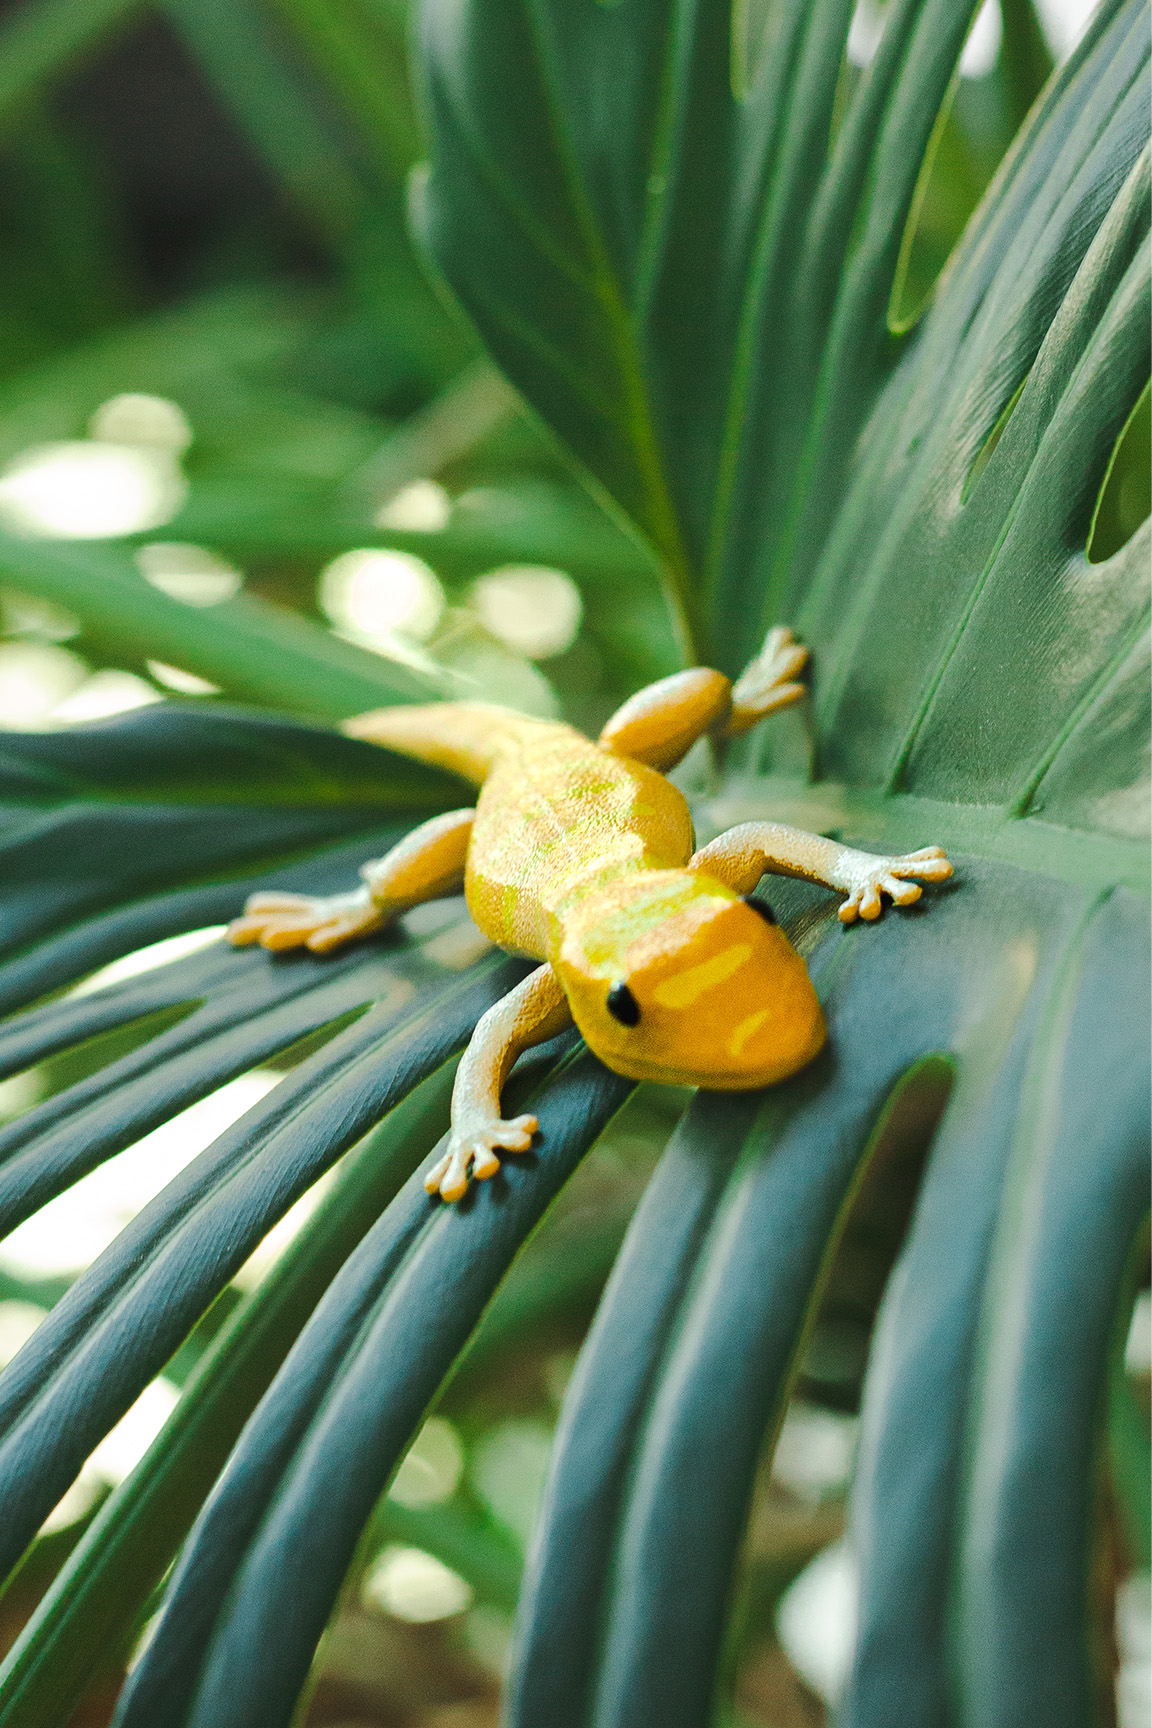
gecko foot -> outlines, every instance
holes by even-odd
[[[485,1180],[496,1174],[502,1163],[496,1151],[523,1152],[528,1150],[538,1125],[536,1116],[523,1115],[508,1121],[495,1121],[460,1132],[454,1130],[449,1139],[448,1149],[427,1174],[424,1185],[429,1194],[439,1193],[445,1201],[456,1201],[464,1195],[471,1179]]]
[[[855,922],[858,917],[869,922],[877,920],[883,912],[882,894],[886,894],[896,905],[910,905],[921,897],[921,883],[941,883],[953,874],[953,868],[940,846],[928,846],[903,856],[877,857],[860,854],[861,867],[853,872],[853,881],[848,897],[838,910],[840,922],[847,924]]]
[[[750,717],[759,718],[800,699],[805,693],[804,685],[795,680],[809,657],[807,648],[798,642],[787,626],[777,626],[770,630],[760,651],[734,685],[732,695],[734,713],[747,725]]]
[[[257,893],[248,898],[244,914],[229,925],[228,936],[234,946],[259,944],[272,951],[306,946],[313,953],[325,953],[343,943],[380,927],[385,918],[365,887],[348,894],[328,897],[313,897],[288,893]]]

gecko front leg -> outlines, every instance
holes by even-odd
[[[838,919],[845,924],[851,924],[857,917],[870,922],[880,918],[883,908],[882,895],[887,895],[895,905],[906,906],[918,900],[922,893],[921,883],[939,883],[951,877],[954,869],[940,846],[932,845],[905,855],[875,856],[843,847],[839,872],[840,880],[833,885],[847,890],[847,897],[838,910]]]
[[[413,906],[455,892],[461,886],[475,812],[466,808],[433,818],[413,830],[384,857],[361,867],[362,887],[346,894],[326,897],[270,892],[255,894],[248,899],[243,916],[232,923],[227,934],[234,945],[245,946],[257,943],[272,951],[306,946],[313,953],[324,953],[352,939],[382,927],[390,918]]]
[[[806,879],[839,890],[847,895],[837,914],[846,925],[860,918],[870,923],[881,917],[885,893],[897,905],[908,905],[921,898],[921,883],[938,883],[950,878],[954,869],[940,846],[929,846],[905,855],[875,855],[780,824],[750,821],[726,832],[693,855],[689,868],[709,874],[741,894],[749,894],[765,872]]]
[[[546,1041],[573,1024],[566,996],[550,964],[534,971],[481,1018],[459,1066],[454,1084],[451,1113],[452,1122],[447,1149],[425,1176],[425,1190],[452,1202],[464,1196],[470,1179],[487,1180],[501,1168],[497,1152],[526,1152],[538,1125],[533,1114],[502,1120],[499,1104],[503,1086],[516,1059],[526,1049]]]

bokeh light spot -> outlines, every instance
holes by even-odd
[[[51,716],[54,722],[79,723],[105,718],[162,700],[160,693],[144,679],[128,671],[108,668],[96,671],[54,709]]]
[[[487,630],[508,646],[532,659],[543,659],[562,653],[574,643],[581,625],[583,609],[580,593],[572,579],[562,571],[542,566],[506,566],[479,579],[472,590],[473,606]]]
[[[81,1472],[41,1527],[40,1535],[45,1536],[69,1527],[87,1514],[107,1489],[116,1487],[127,1478],[146,1453],[164,1426],[179,1400],[179,1393],[173,1382],[161,1377],[147,1385],[136,1401],[90,1455]]]
[[[843,1691],[855,1648],[858,1606],[858,1576],[855,1558],[843,1540],[823,1549],[799,1574],[780,1599],[775,1621],[780,1642],[795,1671],[827,1704],[836,1705]]]
[[[773,1480],[802,1502],[815,1503],[845,1490],[852,1469],[858,1429],[858,1418],[796,1401],[790,1406],[778,1439],[772,1466]]]
[[[431,1417],[426,1422],[400,1466],[389,1491],[389,1497],[405,1507],[414,1508],[438,1503],[450,1498],[457,1486],[463,1467],[464,1458],[462,1445],[452,1424],[442,1417]]]
[[[433,570],[421,559],[409,553],[374,549],[359,549],[344,553],[331,562],[320,575],[319,604],[335,627],[359,640],[386,646],[395,635],[423,642],[434,632],[445,605],[443,590]]]
[[[48,1310],[31,1302],[15,1299],[0,1301],[0,1367],[6,1367],[29,1340],[41,1322],[47,1315]]]
[[[149,658],[146,662],[147,670],[156,681],[177,694],[196,697],[220,694],[220,687],[182,668],[172,666]]]
[[[1037,0],[1036,10],[1053,54],[1059,59],[1069,53],[1085,31],[1097,6],[1097,0]]]
[[[429,1623],[459,1614],[470,1606],[474,1594],[466,1581],[434,1557],[420,1549],[388,1545],[365,1578],[361,1593],[363,1602],[410,1623]]]
[[[967,38],[958,68],[961,77],[976,78],[987,76],[996,64],[1003,38],[1003,16],[999,0],[984,0]],[[1086,29],[1096,6],[1096,0],[1037,0],[1036,9],[1045,38],[1054,57],[1059,60],[1069,53]],[[882,36],[887,15],[885,0],[857,0],[847,44],[847,58],[857,68],[867,67],[874,57]]]
[[[75,441],[48,444],[28,450],[11,460],[0,477],[0,519],[10,528],[25,535],[50,538],[106,538],[147,530],[170,520],[184,501],[187,485],[170,451],[116,443]]]
[[[0,1082],[0,1123],[14,1119],[39,1102],[44,1090],[41,1069],[33,1068],[10,1076]]]
[[[95,440],[167,451],[178,458],[192,443],[192,430],[186,417],[178,405],[167,399],[144,393],[122,393],[104,402],[93,414],[89,422],[90,436]]]
[[[0,1247],[0,1269],[19,1279],[73,1275],[86,1268],[145,1205],[194,1158],[278,1083],[283,1076],[268,1069],[240,1076],[188,1108],[88,1174],[13,1230]]]
[[[171,1382],[161,1376],[149,1384],[117,1424],[104,1438],[90,1457],[86,1467],[114,1487],[125,1480],[155,1440],[179,1401],[179,1392]]]
[[[172,598],[192,607],[210,607],[232,598],[242,586],[243,578],[231,565],[211,551],[198,545],[174,542],[155,542],[140,547],[135,555],[137,564],[148,583]]]
[[[195,953],[219,940],[225,933],[227,925],[219,924],[165,938],[108,963],[85,979],[69,993],[73,997],[79,997],[121,982]]]
[[[1147,1291],[1142,1291],[1136,1299],[1125,1347],[1125,1369],[1128,1374],[1146,1376],[1152,1373],[1152,1295]]]
[[[4,634],[28,636],[52,642],[64,642],[80,634],[82,629],[81,621],[64,608],[40,597],[6,587],[0,594],[0,627]]]
[[[1138,1571],[1120,1582],[1116,1594],[1115,1619],[1116,1646],[1120,1662],[1116,1682],[1117,1728],[1146,1728],[1152,1717],[1152,1579],[1147,1571]]]
[[[419,479],[405,486],[382,506],[375,517],[375,526],[402,532],[438,532],[445,528],[451,515],[452,500],[445,488],[438,483],[428,479]]]
[[[263,1238],[245,1263],[238,1269],[232,1280],[234,1287],[246,1293],[256,1289],[312,1216],[334,1179],[334,1170],[329,1170],[322,1175],[313,1186],[298,1199]]]
[[[552,1444],[552,1433],[539,1423],[511,1418],[495,1426],[484,1435],[470,1462],[470,1477],[473,1487],[492,1515],[517,1536],[522,1546],[527,1546],[547,1476]]]
[[[975,78],[984,77],[993,70],[999,54],[1003,35],[1003,23],[999,0],[984,0],[971,28],[960,59],[958,70],[962,77]]]
[[[84,661],[69,651],[51,644],[31,642],[0,642],[0,729],[30,729],[43,726],[55,709],[85,681],[89,671]]]
[[[985,76],[993,69],[999,53],[1003,30],[999,0],[985,0],[969,32],[959,63],[958,71],[962,77],[977,78]],[[858,0],[851,24],[847,45],[847,56],[851,64],[859,68],[866,68],[874,58],[883,34],[888,14],[881,0]]]

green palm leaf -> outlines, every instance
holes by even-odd
[[[768,620],[788,616],[814,648],[814,748],[823,778],[811,789],[743,767],[709,809],[713,823],[775,814],[893,849],[931,839],[1030,868],[1030,877],[969,861],[961,885],[921,923],[900,966],[932,975],[911,1043],[887,1066],[912,983],[885,985],[880,942],[860,954],[860,1022],[843,1052],[853,1071],[829,1075],[786,1132],[774,1101],[760,1144],[772,1160],[734,1180],[667,1346],[654,1344],[638,1406],[619,1400],[601,1451],[583,1445],[599,1392],[590,1379],[562,1434],[512,1690],[516,1721],[698,1722],[707,1708],[736,1551],[763,1429],[772,1425],[867,1130],[904,1068],[936,1051],[958,1061],[959,1089],[939,1134],[905,1259],[870,1393],[856,1523],[863,1564],[862,1627],[848,1721],[937,1723],[946,1707],[946,1611],[974,1330],[1015,1122],[1026,1139],[1037,1064],[1056,1090],[1066,1033],[1042,1006],[1092,987],[1079,944],[1106,943],[1128,1025],[1147,1021],[1144,972],[1107,939],[1115,883],[1145,884],[1147,527],[1100,565],[1084,555],[1102,476],[1148,373],[1146,18],[1140,7],[1107,7],[1071,64],[1054,80],[951,263],[922,328],[899,344],[885,329],[897,248],[913,193],[909,131],[932,126],[966,20],[964,7],[900,9],[826,156],[827,116],[812,102],[806,151],[779,92],[799,103],[808,48],[834,8],[788,12],[747,93],[739,148],[678,149],[706,115],[730,135],[740,102],[726,85],[728,8],[539,7],[426,10],[432,110],[442,144],[423,201],[423,230],[439,262],[514,378],[683,571],[689,631],[740,661]],[[1107,1111],[1129,1188],[1107,1208],[1112,1260],[1101,1263],[1090,1337],[1056,1380],[1085,1470],[1126,1253],[1147,1203],[1139,1127],[1125,1120],[1110,1077],[1117,1029],[1102,1023],[1075,1048],[1077,1109]],[[966,1054],[961,1023],[931,1025],[948,999],[947,966],[935,943],[970,894],[987,931],[965,928],[958,979],[975,980],[980,950],[1029,952],[1029,985],[986,985],[1004,1018],[991,1048]],[[1061,1600],[1044,1644],[1051,1720],[1080,1722],[1092,1689],[1092,1605],[1081,1584]],[[966,1631],[999,1604],[1002,1647],[1019,1655],[1030,1623],[1023,1589],[1006,1601],[987,1542],[965,1571]],[[763,277],[732,240],[732,207],[751,134],[771,176]],[[1085,1579],[1085,1474],[1050,1524],[1055,1576]],[[969,1635],[953,1652],[967,1695],[1010,1712],[1007,1655],[991,1680],[987,1644]],[[579,274],[588,286],[577,340],[551,368],[544,333],[575,315],[544,272]],[[948,1200],[958,1111],[982,1114],[985,1161]],[[624,307],[638,389],[600,388],[618,354],[604,277]],[[724,296],[772,336],[733,371]],[[706,1465],[715,1409],[746,1417],[718,1478]],[[569,1612],[579,1625],[606,1627],[605,1644],[557,1653],[549,1633]],[[572,1520],[592,1495],[604,1532],[573,1566]],[[793,1133],[822,1171],[776,1188]],[[743,393],[734,450],[717,431],[723,381]],[[674,541],[636,478],[652,447]],[[532,153],[511,138],[536,100],[549,119]],[[631,463],[618,459],[588,408],[609,403]],[[666,265],[678,221],[708,266]],[[872,1086],[864,1078],[869,993],[883,1050]],[[820,1206],[794,1296],[796,1241],[809,1205]],[[670,1299],[638,1272],[620,1305]],[[632,1455],[631,1487],[619,1499],[606,1461]],[[619,1337],[596,1382],[612,1385],[629,1349]],[[735,1244],[757,1183],[772,1197],[748,1216],[745,1258]],[[662,291],[697,296],[667,318],[654,315]],[[627,102],[660,86],[661,100],[639,119]],[[692,366],[694,395],[666,384],[676,366]],[[1023,1401],[1013,1444],[1024,1448],[1035,1407]],[[688,462],[682,409],[707,454]],[[1143,1074],[1140,1034],[1120,1047]],[[485,267],[500,251],[502,292]],[[917,1352],[926,1308],[936,1330]],[[518,230],[522,269],[506,266]],[[608,63],[645,72],[610,80]],[[756,101],[772,121],[755,133]]]

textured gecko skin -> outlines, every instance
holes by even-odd
[[[731,736],[804,694],[794,677],[807,656],[788,631],[777,629],[738,684],[705,667],[676,675],[632,697],[593,743],[571,727],[480,704],[448,703],[380,710],[345,723],[350,734],[455,772],[481,788],[476,809],[435,818],[362,872],[366,885],[356,893],[321,901],[286,895],[253,896],[231,939],[278,948],[306,944],[319,953],[378,927],[399,910],[463,885],[472,919],[490,941],[542,965],[482,1019],[457,1074],[450,1143],[426,1184],[450,1200],[499,1168],[497,1154],[529,1147],[535,1118],[500,1119],[502,1083],[518,1053],[575,1022],[588,1044],[610,1068],[629,1077],[728,1090],[759,1088],[787,1077],[812,1060],[827,1038],[822,1013],[803,962],[763,905],[747,898],[766,870],[815,880],[846,892],[841,920],[878,918],[884,894],[901,905],[920,897],[919,880],[940,882],[952,869],[937,846],[900,858],[881,858],[773,823],[745,823],[697,852],[686,800],[664,775],[700,735]]]

